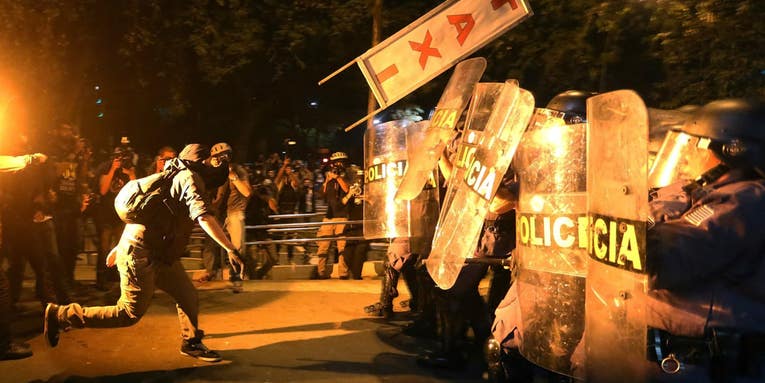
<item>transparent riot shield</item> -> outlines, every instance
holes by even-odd
[[[517,263],[515,280],[521,316],[519,351],[528,360],[542,367],[560,374],[572,376],[571,357],[582,338],[584,330],[585,282],[587,270],[586,130],[586,124],[565,125],[563,113],[546,109],[537,109],[524,136],[513,164],[520,179],[519,200],[516,215],[517,228],[516,247],[513,253]]]
[[[419,194],[413,199],[409,201],[410,227],[410,244],[412,252],[418,254],[424,254],[428,253],[437,222],[439,210],[438,173],[437,167],[430,171],[428,177]],[[408,158],[415,158],[425,137],[426,130],[431,121],[420,121],[411,126],[407,129],[408,139]]]
[[[585,359],[586,377],[587,382],[644,382],[647,358],[647,330],[645,313],[646,271],[645,242],[646,222],[648,215],[647,155],[648,117],[642,99],[632,91],[620,90],[592,97],[587,100],[588,122],[587,176],[589,233],[589,258],[586,282]]]
[[[429,273],[440,288],[445,289],[452,287],[457,278],[466,258],[473,256],[490,202],[497,190],[504,174],[507,170],[523,133],[533,112],[534,98],[529,92],[519,88],[516,80],[507,80],[487,124],[483,135],[477,143],[475,153],[466,169],[464,176],[443,221],[439,222],[433,241],[432,250],[426,264]]]
[[[476,152],[477,144],[482,137],[485,128],[494,107],[504,86],[504,83],[479,83],[475,86],[468,110],[464,128],[458,144],[456,153],[452,161],[452,169],[448,179],[447,189],[443,201],[439,218],[440,221],[449,210],[455,194],[464,177],[465,171]]]
[[[364,195],[367,203],[364,210],[364,237],[368,239],[384,238],[407,237],[411,236],[410,201],[398,201],[394,199],[397,190],[409,163],[408,154],[409,140],[421,139],[421,131],[428,125],[428,121],[414,122],[407,120],[398,120],[376,125],[365,132],[364,139],[365,148],[364,152],[365,172]]]
[[[410,200],[415,198],[423,188],[449,140],[453,138],[455,128],[473,92],[473,88],[482,75],[486,67],[486,60],[481,57],[461,61],[456,67],[437,105],[416,157],[411,158],[410,165],[395,197],[401,200]]]

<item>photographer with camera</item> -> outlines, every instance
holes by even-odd
[[[353,240],[347,241],[342,256],[347,268],[339,270],[340,278],[349,277],[358,280],[362,279],[362,273],[363,265],[367,258],[367,254],[370,244],[369,240],[361,239],[363,240]],[[348,192],[342,199],[343,203],[348,207],[348,216],[350,221],[358,221],[363,220],[364,200],[363,194],[364,170],[356,165],[351,165],[349,173],[353,176],[353,180]],[[350,224],[345,227],[344,234],[347,237],[358,237],[363,236],[363,224]]]
[[[100,198],[95,214],[95,221],[99,236],[99,248],[96,266],[96,289],[104,291],[109,290],[110,284],[117,281],[118,277],[114,269],[110,269],[105,266],[107,254],[116,244],[124,228],[124,224],[117,214],[114,208],[114,198],[126,183],[137,178],[136,169],[133,163],[133,153],[128,147],[119,146],[114,149],[113,156],[110,163],[105,163],[100,166],[99,189]]]
[[[348,207],[342,200],[351,189],[346,174],[346,168],[348,160],[347,154],[343,152],[334,152],[330,157],[330,164],[322,189],[327,206],[324,222],[340,222],[348,220]],[[327,268],[328,251],[331,241],[317,241],[317,254],[318,258],[317,269],[319,279],[329,279],[332,270]],[[327,224],[321,226],[317,233],[317,237],[340,236],[344,232],[345,224]],[[340,278],[348,278],[348,268],[342,255],[345,245],[345,240],[336,240]]]
[[[279,214],[294,214],[298,213],[298,209],[302,194],[301,181],[298,174],[293,167],[293,163],[289,157],[285,157],[282,167],[279,170],[274,181],[277,189],[276,198],[278,202],[278,206]],[[287,254],[287,259],[288,263],[293,263],[294,251],[296,246],[292,244],[286,244]],[[282,239],[286,239],[295,238],[294,233],[287,233],[282,236]],[[294,222],[294,220],[284,221],[285,222]],[[277,248],[281,247],[277,244]]]

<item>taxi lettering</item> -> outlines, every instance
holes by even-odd
[[[596,215],[589,218],[592,230],[592,241],[589,249],[590,257],[597,261],[621,268],[641,273],[645,272],[645,223],[638,221],[630,221],[622,219]]]

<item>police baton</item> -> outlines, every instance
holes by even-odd
[[[511,257],[503,258],[488,258],[482,257],[480,258],[466,258],[464,261],[465,264],[484,264],[492,266],[510,267],[511,263]]]
[[[486,257],[472,258],[465,258],[463,262],[466,264],[484,264],[488,265],[501,266],[506,268],[510,267],[512,263],[512,259],[511,254],[507,254],[510,255],[506,258],[490,258]],[[425,265],[428,259],[426,258],[420,261],[422,265]]]

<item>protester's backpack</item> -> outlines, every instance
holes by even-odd
[[[175,167],[171,167],[159,173],[154,174],[138,179],[127,182],[115,197],[114,204],[115,209],[122,222],[129,223],[147,224],[152,223],[154,218],[168,212],[172,213],[172,208],[169,203],[170,192],[173,178],[181,170]]]

